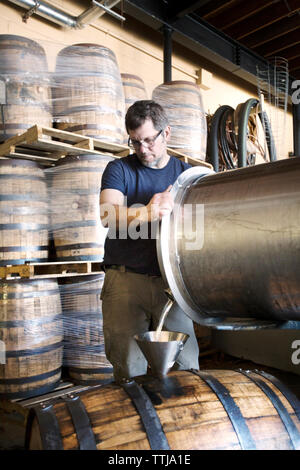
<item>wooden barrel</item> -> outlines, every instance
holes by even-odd
[[[44,50],[40,45],[33,41],[22,36],[10,35],[0,35],[0,51],[1,55],[0,66],[1,95],[5,97],[5,103],[1,105],[0,124],[0,141],[24,132],[30,127],[35,125],[52,127],[51,90],[49,85],[48,68],[46,57]]]
[[[206,156],[207,134],[207,126],[200,88],[196,84],[186,81],[173,81],[161,84],[154,89],[152,95],[153,99],[164,107],[168,116],[171,127],[171,137],[168,146],[196,159],[205,160]]]
[[[47,187],[43,170],[34,162],[22,160],[5,159],[0,161],[0,266],[22,264],[26,261],[40,261],[47,260],[48,256],[48,200]]]
[[[8,399],[29,397],[39,395],[47,392],[55,387],[61,378],[62,354],[63,350],[62,321],[60,297],[57,281],[53,279],[41,279],[39,280],[0,281],[0,338],[5,346],[5,363],[0,365],[0,397]]]
[[[76,44],[65,48],[58,54],[53,84],[54,114],[54,119],[57,128],[114,143],[123,144],[125,107],[124,96],[120,74],[115,54],[108,48],[95,44]]]
[[[104,274],[93,276],[86,276],[66,278],[60,286],[63,313],[64,335],[64,356],[63,363],[68,369],[69,376],[73,382],[84,384],[104,384],[113,381],[112,366],[106,357],[104,347],[102,304],[100,297],[104,278]]]
[[[205,371],[180,371],[172,372],[163,379],[154,378],[149,375],[140,376],[121,385],[112,384],[90,389],[80,394],[67,397],[48,405],[44,410],[41,406],[31,410],[27,430],[27,446],[31,449],[70,449],[127,450],[197,450],[300,449],[300,421],[299,400],[281,381],[271,376],[263,376],[259,373],[227,370],[209,370]]]
[[[75,156],[69,156],[60,160],[55,168],[46,170],[48,176],[52,178],[51,197],[51,227],[56,251],[57,261],[71,261],[102,260],[104,253],[104,244],[107,232],[103,227],[100,220],[99,198],[102,174],[106,166],[113,158],[106,155],[99,155],[84,154]]]
[[[127,112],[128,108],[135,102],[139,100],[147,100],[147,93],[145,88],[144,81],[139,76],[125,73],[121,73],[121,76],[124,94],[125,100],[125,112]],[[124,135],[124,144],[127,144],[128,138],[127,132],[125,128],[124,130],[125,134]]]
[[[139,76],[125,73],[121,73],[122,84],[125,98],[125,112],[135,101],[142,100],[147,100],[147,93],[145,87],[144,81]]]

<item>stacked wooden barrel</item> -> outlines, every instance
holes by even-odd
[[[125,73],[121,73],[121,77],[125,99],[125,113],[128,109],[134,102],[141,100],[147,100],[147,94],[144,82],[141,77],[131,74]],[[127,133],[125,129],[124,140],[124,144],[127,144],[128,138]]]
[[[112,367],[105,355],[103,331],[102,304],[100,297],[104,278],[104,274],[99,275],[67,278],[65,278],[60,286],[61,297],[63,310],[64,332],[64,364],[68,369],[69,376],[75,383],[96,384],[94,383],[102,384],[107,383],[113,380]]]
[[[46,170],[51,186],[51,230],[56,252],[56,261],[102,261],[104,254],[104,246],[107,230],[101,225],[99,199],[102,175],[106,166],[113,158],[106,155],[84,154],[62,158],[55,167]],[[94,277],[87,276],[64,279],[60,285],[64,320],[64,363],[72,380],[79,383],[103,383],[112,379],[112,369],[105,356],[100,295],[104,275]]]
[[[5,103],[1,105],[0,124],[0,141],[21,133],[35,124],[50,127],[52,126],[51,91],[49,84],[48,69],[46,57],[44,50],[41,46],[34,41],[21,36],[11,35],[0,35],[0,76],[2,95],[5,95]]]
[[[0,397],[8,399],[17,398],[23,398],[43,394],[54,388],[59,382],[61,375],[63,344],[63,333],[60,296],[57,281],[53,279],[44,279],[40,280],[7,280],[0,282],[0,338],[5,346],[4,355],[5,359],[4,364],[0,364]]]
[[[29,261],[47,261],[48,255],[48,195],[44,172],[34,161],[7,159],[0,162],[0,266],[22,264]]]
[[[107,48],[96,44],[76,44],[65,48],[58,54],[53,83],[53,96],[54,118],[57,128],[114,143],[123,144],[125,107],[124,96],[120,73],[114,52]]]
[[[147,94],[144,82],[141,77],[131,74],[121,73],[121,77],[125,99],[125,112],[135,101],[142,100],[147,100]]]
[[[112,157],[105,155],[83,154],[82,155],[70,156],[61,159],[55,167],[46,171],[51,183],[51,226],[56,252],[56,261],[85,261],[89,260],[102,261],[104,253],[104,244],[107,232],[101,225],[99,199],[102,174],[107,164],[111,161]]]
[[[186,81],[173,81],[161,84],[154,89],[152,95],[153,99],[163,106],[168,116],[171,127],[171,138],[168,146],[196,159],[205,160],[206,156],[207,130],[206,118],[200,88],[196,84]]]

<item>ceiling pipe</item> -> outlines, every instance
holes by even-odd
[[[164,43],[164,83],[172,81],[172,28],[166,25],[163,25],[162,31],[163,29]]]
[[[28,10],[24,17],[27,18],[33,14],[37,14],[61,26],[76,29],[81,29],[83,28],[97,18],[101,17],[103,14],[107,13],[123,21],[126,19],[109,9],[120,2],[120,0],[110,0],[106,6],[93,0],[90,7],[77,17],[70,15],[59,9],[41,0],[9,0],[10,2],[27,9]]]

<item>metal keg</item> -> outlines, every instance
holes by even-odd
[[[197,323],[221,329],[289,328],[300,328],[300,158],[296,157],[269,163],[238,169],[217,174],[203,167],[193,167],[181,174],[172,188],[175,203],[173,213],[162,218],[157,239],[157,251],[162,274],[169,286],[176,301],[189,317]]]

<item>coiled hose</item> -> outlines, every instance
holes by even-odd
[[[213,166],[215,171],[218,172],[219,170],[219,147],[220,127],[221,121],[224,123],[224,119],[223,122],[222,119],[228,112],[234,112],[233,108],[227,105],[223,105],[217,109],[212,118],[208,140],[208,154],[210,161]]]
[[[238,167],[242,167],[247,166],[247,130],[248,122],[251,110],[258,105],[259,101],[253,98],[251,98],[242,105],[238,121]],[[262,123],[264,130],[267,142],[270,157],[270,161],[276,160],[276,152],[273,137],[269,120],[266,113],[264,111],[263,113],[259,113],[259,117]]]
[[[234,131],[234,110],[231,106],[227,105],[220,106],[213,115],[211,122],[207,148],[209,160],[213,166],[215,171],[219,172],[219,158],[220,152],[226,169],[233,169],[237,167],[243,167],[248,165],[247,152],[248,124],[250,114],[252,109],[258,105],[259,101],[255,98],[251,98],[244,103],[240,103],[240,111],[238,114],[238,133],[237,138]],[[260,112],[258,115],[263,127],[268,148],[270,161],[276,160],[276,151],[270,123],[266,112]],[[232,115],[232,127],[229,138],[227,129],[228,119]],[[237,165],[232,158],[232,152],[237,155]]]

